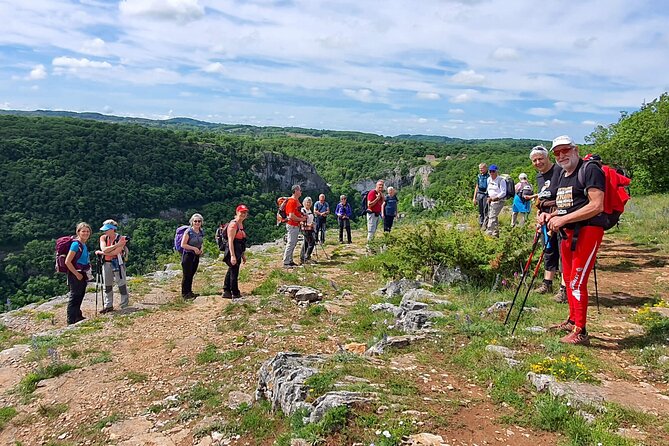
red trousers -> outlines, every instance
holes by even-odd
[[[585,328],[587,319],[588,293],[587,287],[589,275],[595,264],[597,252],[602,240],[604,231],[602,227],[592,226],[584,226],[580,228],[575,251],[571,249],[574,230],[564,229],[568,237],[560,242],[560,253],[563,269],[563,274],[566,286],[569,309],[569,318],[578,328]]]

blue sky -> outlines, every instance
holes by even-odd
[[[0,0],[0,109],[96,111],[102,113],[158,119],[183,116],[214,122],[352,130],[394,135],[405,133],[442,135],[465,138],[549,138],[568,133],[581,142],[598,125],[616,122],[622,110],[632,111],[669,89],[669,3],[658,1],[606,1],[459,0],[379,1],[261,0]]]

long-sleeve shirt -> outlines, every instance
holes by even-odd
[[[488,185],[487,190],[489,198],[503,200],[506,195],[506,183],[504,179],[501,175],[497,175],[497,176],[494,180],[491,175],[488,179]]]
[[[338,203],[335,210],[335,214],[340,218],[346,216],[344,217],[351,218],[352,216],[352,209],[349,203],[346,203],[344,206],[341,202],[339,203]]]

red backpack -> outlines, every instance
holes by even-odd
[[[65,236],[61,237],[56,240],[56,251],[55,268],[56,272],[65,273],[70,272],[65,263],[66,256],[70,250],[72,242],[76,241],[76,236],[72,235],[70,236]],[[82,243],[79,243],[79,248],[75,254],[73,265],[77,262],[83,253],[83,248]]]
[[[585,168],[590,163],[594,163],[602,168],[605,178],[604,210],[601,214],[603,223],[604,230],[610,229],[618,224],[621,214],[624,212],[626,203],[629,201],[630,197],[625,187],[629,185],[631,181],[629,178],[619,173],[613,168],[593,159],[594,160],[584,160],[582,165],[577,174],[578,181],[581,185],[585,186]]]
[[[290,197],[278,197],[277,200],[277,208],[278,208],[276,216],[277,222],[277,226],[288,221],[287,215],[285,209],[286,206]]]

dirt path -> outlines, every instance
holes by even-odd
[[[19,413],[0,432],[0,443],[50,444],[193,444],[193,434],[203,421],[194,402],[183,402],[194,390],[215,384],[221,405],[225,405],[230,391],[254,395],[259,365],[279,351],[293,350],[308,353],[333,353],[356,336],[337,331],[339,319],[347,317],[360,297],[367,295],[381,284],[376,274],[352,272],[342,266],[365,253],[360,245],[346,246],[326,246],[331,258],[293,273],[305,284],[317,283],[324,295],[327,312],[315,326],[306,312],[284,296],[249,296],[254,289],[269,280],[278,264],[276,253],[257,254],[246,267],[250,279],[242,284],[243,299],[233,304],[217,295],[203,296],[185,304],[177,299],[175,281],[152,285],[146,295],[133,297],[133,306],[141,312],[104,316],[91,322],[91,330],[79,330],[67,344],[55,347],[60,360],[77,364],[77,368],[57,377],[41,381],[30,400],[10,390],[36,365],[24,356],[0,363],[1,406],[13,406]],[[440,369],[420,361],[409,361],[407,368],[397,370],[398,359],[388,358],[381,367],[390,367],[420,387],[425,407],[412,407],[415,411],[444,416],[418,415],[423,428],[439,434],[451,445],[498,444],[553,444],[558,441],[554,434],[503,424],[498,419],[510,410],[490,403],[485,390],[454,370]],[[643,369],[634,369],[634,359],[622,347],[640,328],[629,321],[630,311],[655,297],[669,299],[666,289],[669,271],[666,259],[649,250],[626,243],[607,243],[600,257],[598,276],[602,313],[593,319],[600,337],[593,346],[605,360],[618,362],[637,380],[651,379]],[[36,321],[33,312],[17,318],[12,328],[28,335],[64,325],[64,307],[53,305],[54,318]],[[219,290],[225,269],[217,261],[197,274],[195,290],[210,286]],[[205,362],[206,346],[214,346],[218,354],[227,355],[226,360]],[[94,295],[88,293],[83,312],[90,317],[94,312]],[[181,398],[182,404],[157,412],[151,408],[170,405],[170,398]],[[255,439],[240,437],[229,444],[256,444]],[[62,413],[50,414],[48,408],[63,407]],[[257,444],[272,444],[268,438]]]

